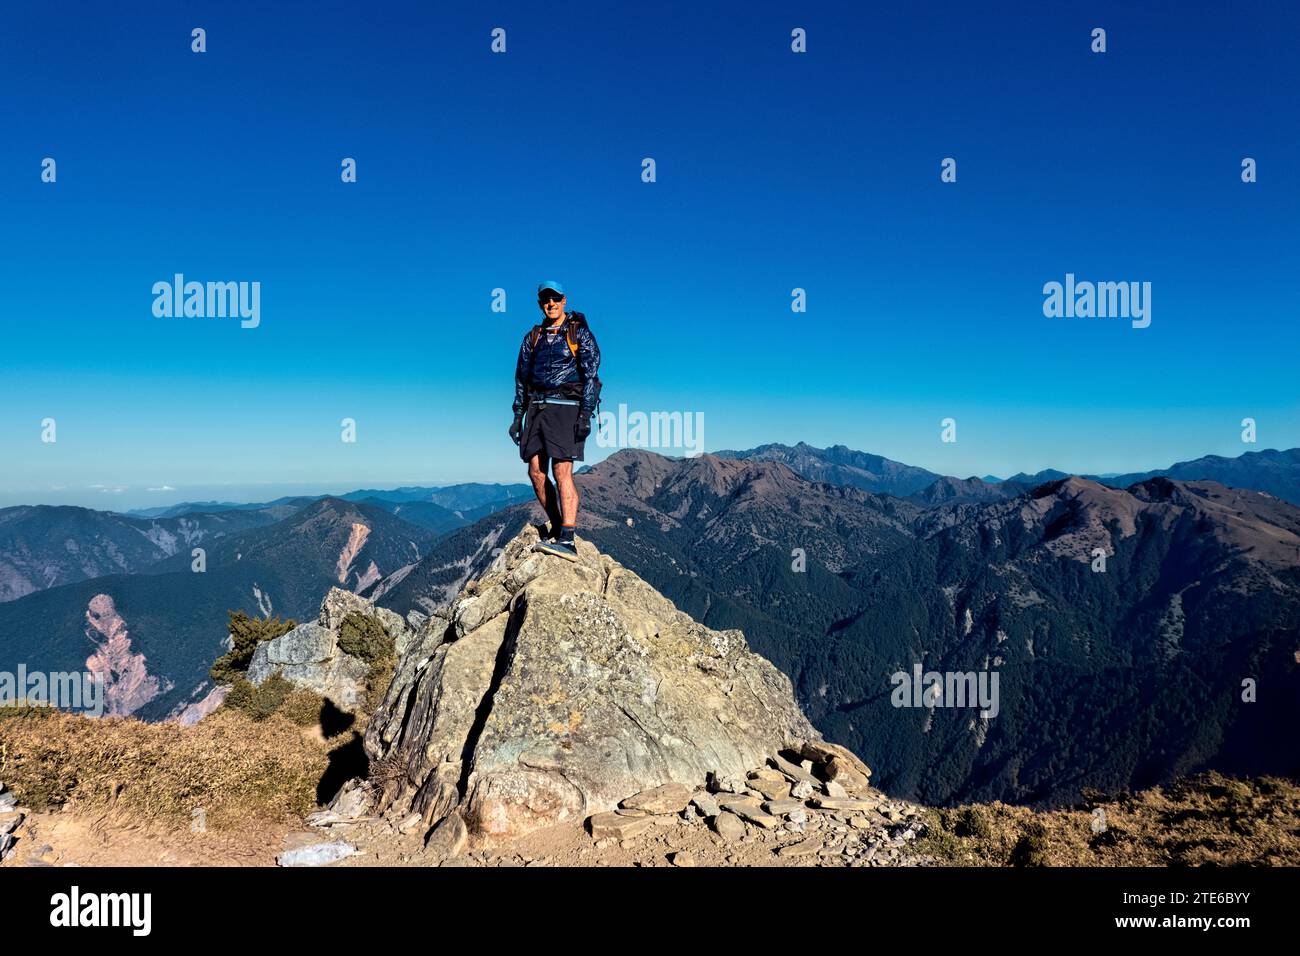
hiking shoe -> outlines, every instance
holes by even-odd
[[[556,534],[552,531],[550,522],[534,525],[533,526],[538,533],[540,541],[544,542],[556,539]]]
[[[575,562],[579,560],[575,545],[573,543],[558,541],[552,542],[540,542],[534,546],[534,550],[556,555]]]

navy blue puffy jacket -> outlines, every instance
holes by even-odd
[[[580,400],[582,410],[589,417],[595,410],[595,380],[601,357],[599,347],[581,312],[568,312],[554,336],[548,336],[545,331],[539,336],[536,348],[530,347],[531,328],[524,336],[517,359],[513,409],[516,417],[524,412],[527,394],[543,394]],[[575,359],[567,343],[564,326],[575,318],[579,320],[575,322],[578,353]]]

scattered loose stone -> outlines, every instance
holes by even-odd
[[[52,866],[56,859],[56,854],[52,846],[45,844],[32,849],[28,857],[27,865],[32,866]]]
[[[795,784],[803,780],[814,786],[819,786],[820,782],[807,770],[794,764],[778,755],[773,755],[769,759],[774,767],[780,771]]]
[[[791,796],[802,800],[806,799],[814,793],[814,785],[810,782],[805,780],[801,780],[793,785],[791,792]]]
[[[692,854],[686,850],[680,850],[669,855],[669,860],[674,866],[683,867],[693,867],[697,864]]]
[[[727,809],[746,821],[767,829],[774,829],[781,825],[781,819],[764,812],[757,807],[742,803],[731,804]]]
[[[343,786],[328,808],[342,818],[354,819],[365,816],[369,807],[371,796],[370,789],[360,779],[355,778]]]
[[[464,821],[459,812],[452,812],[442,819],[431,831],[425,843],[426,849],[440,857],[449,858],[459,856],[468,842],[468,831]]]
[[[778,816],[783,816],[797,810],[803,810],[803,805],[802,801],[790,799],[774,799],[763,802],[761,806],[765,812]]]
[[[649,815],[641,816],[621,815],[615,812],[602,812],[589,817],[588,824],[592,837],[598,841],[606,837],[621,840],[641,834],[653,825],[653,817]]]
[[[710,791],[717,793],[745,794],[747,790],[746,782],[737,777],[729,775],[723,776],[714,771],[709,774],[708,784]]]
[[[843,799],[848,797],[848,794],[844,787],[835,781],[829,780],[823,783],[824,792],[831,798]]]
[[[789,799],[791,792],[791,784],[782,774],[776,774],[780,777],[779,781],[762,778],[754,778],[750,780],[750,789],[757,792],[766,799],[777,800]]]
[[[693,797],[692,802],[695,808],[699,811],[701,815],[707,818],[716,816],[720,811],[720,807],[714,798],[707,793],[697,792]]]
[[[760,803],[760,798],[746,794],[720,794],[717,800],[718,805],[724,809],[742,805],[745,805],[757,809]]]
[[[839,799],[828,797],[820,797],[815,795],[809,799],[814,807],[822,809],[853,811],[864,811],[872,809],[876,806],[873,801],[849,798]],[[886,811],[886,817],[890,811]]]
[[[851,791],[862,791],[870,787],[871,770],[858,757],[845,747],[825,741],[805,741],[799,751],[801,756],[811,760],[820,766],[822,774],[827,780],[837,782]]]
[[[783,846],[776,851],[777,855],[783,857],[798,857],[814,855],[823,848],[822,840],[815,838],[810,838],[799,842]]]
[[[728,843],[735,842],[742,839],[746,832],[746,826],[743,820],[730,811],[724,811],[711,818],[710,823],[714,831]]]
[[[667,814],[678,813],[687,806],[692,798],[692,790],[681,783],[672,782],[661,786],[642,791],[621,801],[620,807],[627,809],[640,810],[655,814]]]

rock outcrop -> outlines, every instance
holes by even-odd
[[[531,525],[511,540],[483,577],[469,583],[455,601],[426,620],[408,642],[384,701],[370,722],[365,742],[380,810],[393,819],[418,812],[431,840],[453,855],[466,845],[488,846],[545,826],[615,810],[628,795],[667,786],[646,799],[669,804],[708,780],[746,779],[746,773],[782,750],[798,753],[823,741],[795,703],[790,680],[765,659],[751,652],[740,630],[714,631],[695,622],[645,582],[582,539],[577,563],[530,550],[539,537]],[[845,775],[870,771],[841,757]]]
[[[338,643],[344,617],[354,612],[377,619],[387,633],[394,638],[399,656],[413,637],[412,627],[399,614],[373,604],[351,592],[335,587],[330,590],[323,602],[317,621],[303,623],[277,638],[257,645],[247,673],[248,680],[257,687],[273,675],[278,674],[291,683],[319,694],[344,711],[354,711],[364,703],[365,688],[370,664],[342,650]]]

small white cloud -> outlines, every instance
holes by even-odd
[[[167,492],[176,490],[174,487],[166,485],[162,485],[164,486],[147,488],[146,490],[150,492]]]

